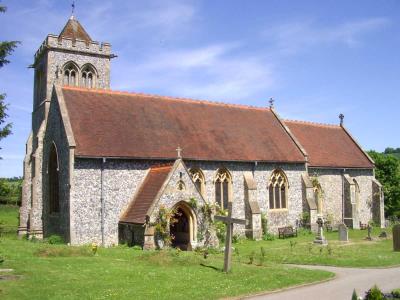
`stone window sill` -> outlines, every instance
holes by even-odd
[[[276,212],[288,212],[288,209],[286,208],[284,209],[269,209],[269,210],[271,213]]]

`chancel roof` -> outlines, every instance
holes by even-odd
[[[304,148],[308,155],[309,167],[316,167],[349,168],[373,168],[374,166],[373,162],[350,135],[344,127],[340,126],[298,121],[286,120],[285,123]]]
[[[180,146],[183,150],[182,155],[183,159],[217,161],[259,161],[300,163],[305,161],[305,157],[275,115],[270,109],[193,100],[165,97],[160,96],[67,87],[63,87],[62,92],[67,109],[76,145],[75,154],[80,157],[103,157],[161,159],[175,160],[177,156],[176,148]]]

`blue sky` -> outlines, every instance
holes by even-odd
[[[279,0],[227,1],[153,0],[143,1],[103,0],[77,0],[75,15],[94,40],[110,42],[117,57],[112,62],[111,89],[142,92],[262,106],[266,106],[270,97],[274,97],[276,110],[284,118],[337,124],[339,112],[345,114],[345,125],[365,149],[383,150],[388,146],[399,147],[400,71],[400,1],[393,0],[371,1],[367,0],[339,1],[291,1]],[[11,58],[12,63],[0,70],[0,92],[6,92],[10,104],[9,119],[13,124],[13,135],[1,141],[0,177],[21,176],[25,144],[31,125],[33,71],[27,68],[33,61],[33,55],[48,33],[58,34],[70,16],[71,0],[26,0],[10,1],[2,0],[2,4],[8,6],[8,13],[0,15],[0,40],[18,40],[22,42]]]

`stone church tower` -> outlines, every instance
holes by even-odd
[[[36,52],[32,66],[34,70],[34,89],[33,98],[32,129],[26,145],[26,155],[24,161],[24,176],[22,205],[20,213],[20,225],[18,230],[20,235],[28,234],[36,236],[40,239],[43,235],[43,219],[42,215],[43,207],[43,174],[47,174],[46,166],[43,162],[43,141],[46,129],[51,98],[54,91],[54,85],[61,85],[78,86],[87,88],[110,89],[110,61],[112,57],[110,44],[94,42],[76,18],[72,15],[59,35],[49,34]]]

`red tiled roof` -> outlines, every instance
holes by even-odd
[[[67,87],[63,87],[62,91],[70,119],[76,143],[76,155],[82,157],[109,157],[132,158],[175,159],[177,155],[176,149],[179,145],[183,150],[182,155],[184,159],[220,161],[264,161],[287,162],[304,162],[305,158],[270,109],[262,108],[165,97],[160,96]]]
[[[172,164],[167,165],[151,167],[146,177],[140,187],[138,192],[135,197],[131,202],[121,218],[119,222],[126,223],[141,224],[145,223],[145,218],[147,214],[149,209],[154,201],[157,195],[165,181],[172,168]]]
[[[360,168],[373,168],[374,166],[367,156],[347,132],[341,126],[320,124],[308,122],[286,120],[285,123],[304,148],[308,155],[309,163],[311,167],[337,167]]]
[[[59,37],[70,38],[74,41],[77,39],[86,41],[87,42],[91,42],[92,40],[81,24],[80,25],[79,21],[74,18],[70,18],[59,35]]]

